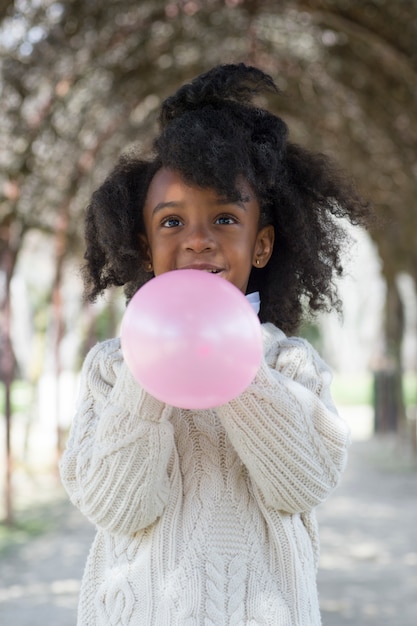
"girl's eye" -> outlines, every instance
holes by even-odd
[[[221,224],[233,224],[237,222],[236,218],[230,215],[221,215],[223,216],[219,216],[216,220],[216,223]]]
[[[181,224],[181,220],[178,218],[174,216],[169,216],[162,221],[162,226],[166,228],[171,228],[179,226]]]

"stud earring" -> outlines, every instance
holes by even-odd
[[[259,266],[260,264],[260,263],[259,259],[256,259],[256,265]]]
[[[146,271],[151,272],[153,270],[153,266],[151,262],[149,262],[146,267]]]

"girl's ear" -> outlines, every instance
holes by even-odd
[[[252,265],[257,268],[264,268],[270,260],[273,250],[275,235],[273,225],[267,225],[259,230],[256,241]]]
[[[140,233],[139,236],[139,246],[142,256],[144,260],[144,269],[148,272],[152,272],[153,270],[152,256],[148,240],[145,234]]]

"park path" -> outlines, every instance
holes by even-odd
[[[338,489],[319,510],[322,549],[321,564],[318,581],[324,626],[417,626],[417,471],[403,449],[389,439],[369,437],[359,414],[355,416],[355,431],[358,435],[352,446],[348,468]],[[75,626],[77,598],[84,563],[94,534],[93,529],[69,503],[62,492],[49,504],[49,512],[54,521],[51,530],[7,551],[0,561],[0,625],[11,626]]]
[[[318,580],[324,626],[417,626],[417,471],[406,451],[388,439],[372,439],[352,444],[349,464],[341,485],[325,504],[319,508],[319,517],[321,544],[321,561]]]

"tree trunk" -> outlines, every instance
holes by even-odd
[[[379,371],[375,372],[374,387],[375,427],[375,432],[403,432],[405,423],[405,412],[402,387],[403,378],[401,349],[404,330],[404,314],[402,301],[394,278],[387,278],[387,291],[385,311],[385,356],[384,361]]]
[[[1,310],[0,345],[1,345],[0,362],[0,375],[4,386],[5,408],[6,431],[5,444],[6,460],[5,475],[5,520],[6,524],[11,525],[13,521],[12,473],[12,449],[11,444],[12,422],[12,401],[11,394],[15,371],[15,360],[11,338],[11,281],[16,261],[17,254],[10,244],[10,227],[4,225],[2,229],[3,247],[1,254],[1,263],[0,267],[1,271],[4,276],[4,290],[2,295]]]
[[[64,203],[59,214],[56,226],[55,245],[55,275],[52,290],[52,304],[54,335],[53,355],[54,363],[55,389],[55,395],[56,403],[55,407],[56,417],[56,453],[58,462],[61,455],[63,447],[63,435],[61,423],[61,411],[60,384],[62,371],[61,350],[62,341],[65,329],[63,300],[62,295],[62,284],[63,270],[66,252],[67,236],[69,217],[69,203]]]

